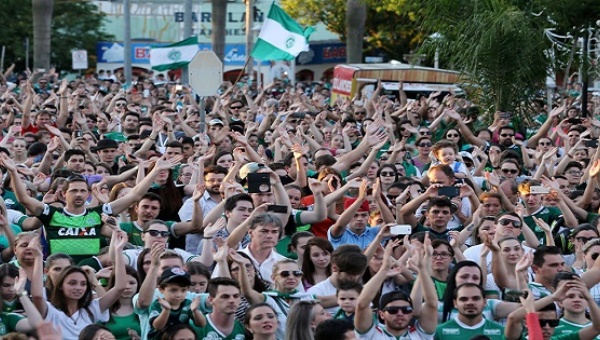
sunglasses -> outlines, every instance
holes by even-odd
[[[501,137],[514,137],[514,134],[500,134]]]
[[[159,236],[165,238],[169,236],[169,232],[167,231],[149,230],[147,230],[143,232],[149,234],[153,237],[157,237]]]
[[[541,142],[538,144],[541,146],[548,146],[553,145],[549,142],[545,142],[547,143]]]
[[[364,115],[367,113],[365,112],[355,112],[355,115]]]
[[[397,313],[401,311],[404,314],[406,315],[411,313],[413,312],[413,308],[410,306],[404,306],[402,307],[387,307],[383,309],[384,312],[388,312],[390,314],[394,315],[399,314]]]
[[[555,319],[539,319],[539,323],[542,328],[548,325],[553,328],[558,326],[559,322],[559,320]]]
[[[119,104],[121,103],[114,105],[117,107],[126,107],[126,104]]]
[[[594,239],[590,237],[589,238],[587,237],[576,237],[575,240],[585,244],[586,243],[590,240]]]
[[[395,174],[394,172],[382,172],[381,171],[380,176],[388,177],[392,177],[396,175]]]
[[[296,277],[301,277],[303,274],[303,272],[299,270],[295,270],[293,271],[281,271],[279,274],[281,277],[286,278],[292,275]]]
[[[592,260],[593,260],[595,261],[600,255],[599,253],[595,253],[591,255]]]
[[[432,135],[431,131],[419,131],[419,134],[422,135]]]
[[[83,181],[87,182],[87,181],[84,176],[78,175],[72,175],[68,177],[67,178],[67,182],[69,183],[77,181]]]
[[[511,223],[513,227],[519,229],[521,228],[521,223],[522,222],[513,220],[507,219],[501,219],[503,220],[499,220],[498,223],[503,226],[507,226]]]
[[[422,147],[431,147],[432,145],[432,143],[421,143],[417,146]]]
[[[501,169],[502,172],[506,174],[509,173],[513,174],[517,174],[518,172],[518,170],[516,169]]]
[[[237,106],[235,107],[231,107],[231,109],[237,110],[243,108],[241,106]]]
[[[460,137],[460,135],[458,134],[449,134],[445,137],[449,138]]]

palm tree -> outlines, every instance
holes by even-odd
[[[359,0],[347,0],[346,19],[346,41],[347,63],[361,63],[362,61],[364,36],[367,13],[367,5],[365,1]]]
[[[227,5],[228,0],[211,0],[212,6],[212,49],[220,60],[224,63],[225,49],[226,31],[226,27]]]
[[[51,49],[51,25],[53,12],[54,2],[53,0],[32,0],[33,24],[33,34],[34,42],[33,46],[34,56],[33,64],[34,68],[50,69]]]

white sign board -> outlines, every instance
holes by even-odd
[[[222,63],[213,51],[199,51],[188,65],[189,73],[189,81],[192,88],[197,95],[202,97],[215,95],[223,80],[223,65]]]
[[[73,50],[72,53],[72,69],[75,70],[87,69],[88,67],[88,60],[87,51],[85,50]]]

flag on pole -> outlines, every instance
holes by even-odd
[[[188,64],[199,50],[197,37],[192,37],[187,39],[170,45],[156,46],[151,46],[150,55],[150,62],[153,70],[163,71],[182,68]]]
[[[267,18],[263,24],[257,40],[251,54],[252,57],[259,60],[293,60],[299,53],[309,50],[308,38],[315,28],[309,27],[303,28],[295,21],[282,9],[273,2],[269,11]]]

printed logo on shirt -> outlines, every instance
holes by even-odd
[[[457,328],[445,328],[441,330],[444,335],[458,335],[460,334],[460,330]]]
[[[60,228],[58,231],[58,235],[61,236],[96,236],[96,232],[95,228],[89,227],[91,228]]]
[[[501,335],[501,330],[499,329],[484,329],[484,335]]]

